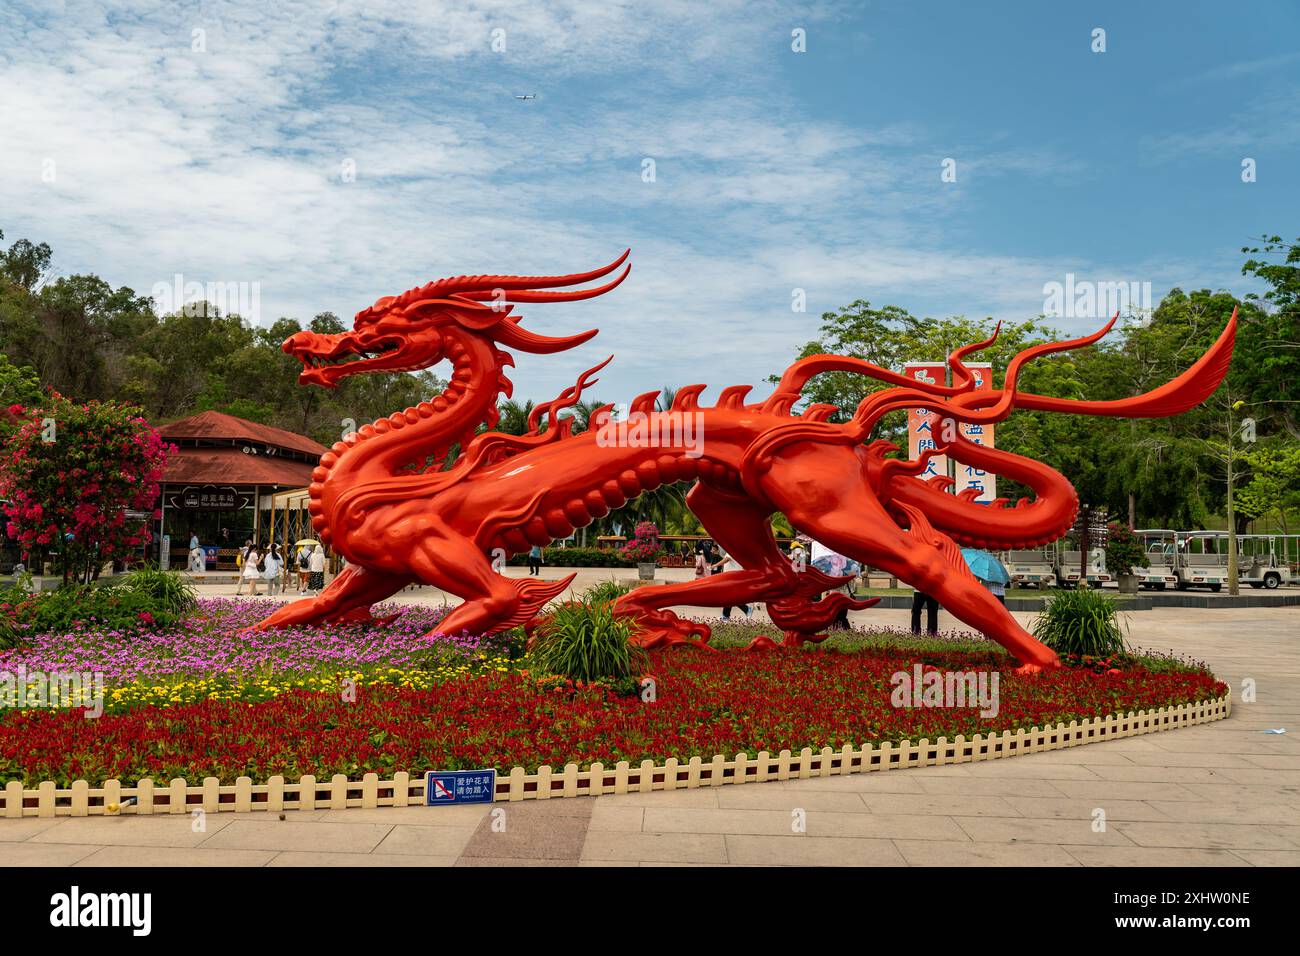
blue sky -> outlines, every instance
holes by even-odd
[[[52,243],[59,273],[91,271],[145,293],[181,272],[187,280],[258,283],[262,322],[330,310],[347,318],[376,299],[447,274],[584,270],[633,247],[633,276],[603,301],[523,308],[528,326],[550,334],[600,326],[600,337],[570,354],[520,360],[517,394],[543,400],[613,351],[597,394],[618,401],[662,384],[762,382],[816,335],[821,313],[860,298],[925,314],[1027,319],[1043,311],[1046,282],[1150,282],[1155,300],[1172,286],[1246,290],[1238,248],[1263,232],[1295,236],[1300,203],[1300,6],[1288,2],[1230,3],[660,3],[288,2],[121,3],[7,0],[0,37],[0,230]],[[1256,160],[1257,182],[1241,182],[1242,159]],[[792,51],[792,29],[806,30],[806,53]],[[791,312],[793,289],[806,291],[807,311]],[[1106,52],[1091,52],[1093,29],[1105,29]],[[1056,322],[1070,332],[1095,323],[1087,317]],[[943,160],[956,162],[956,182],[940,181]],[[643,182],[644,160],[654,160],[655,181]]]

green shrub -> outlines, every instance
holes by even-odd
[[[556,547],[545,547],[543,551],[543,560],[546,565],[558,567],[579,567],[622,568],[634,566],[634,562],[624,556],[620,550],[612,548]],[[527,554],[517,554],[510,559],[509,564],[513,566],[522,566],[527,564]]]
[[[558,605],[539,623],[529,656],[539,669],[583,682],[602,680],[625,680],[642,674],[647,664],[646,652],[631,643],[632,625],[628,619],[614,616],[610,603],[595,603],[583,600]]]
[[[123,580],[113,586],[129,588],[147,596],[156,610],[178,617],[192,611],[197,605],[197,591],[191,580],[178,572],[161,570],[154,566],[148,566],[128,573]]]
[[[193,586],[173,573],[146,569],[132,573],[120,581],[100,586],[70,585],[51,591],[30,592],[21,583],[0,591],[0,648],[12,648],[33,635],[46,633],[65,634],[79,627],[130,633],[172,626],[196,605]]]
[[[1033,624],[1033,632],[1037,638],[1059,654],[1102,656],[1125,653],[1126,647],[1122,631],[1116,616],[1115,601],[1098,590],[1082,588],[1075,590],[1053,590]]]

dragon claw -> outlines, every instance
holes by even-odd
[[[1050,659],[1045,659],[1041,663],[1035,662],[1026,662],[1014,669],[1011,673],[1022,676],[1031,676],[1059,669],[1063,666],[1059,660],[1054,654]]]
[[[629,613],[634,625],[633,642],[644,649],[653,649],[676,645],[687,644],[716,652],[708,643],[712,635],[711,629],[707,624],[684,620],[667,610],[637,610]]]

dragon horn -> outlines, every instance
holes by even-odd
[[[1179,376],[1149,392],[1129,398],[1106,401],[1093,401],[1062,399],[1022,392],[1015,394],[1015,404],[1022,408],[1108,417],[1161,417],[1182,413],[1203,401],[1216,391],[1226,375],[1233,352],[1238,321],[1235,307],[1232,315],[1217,339],[1197,361]]]
[[[405,306],[408,295],[413,300],[497,289],[512,290],[527,290],[580,284],[605,276],[624,262],[630,254],[630,248],[619,257],[607,265],[591,271],[566,275],[536,276],[490,275],[464,276],[441,279],[422,287],[414,289],[400,297],[396,304]]]
[[[1043,343],[1026,348],[1013,357],[1006,370],[1002,389],[986,391],[982,393],[968,392],[953,399],[950,404],[966,408],[979,408],[991,406],[986,413],[995,417],[987,420],[1001,420],[1018,404],[1028,408],[1020,401],[1017,391],[1017,382],[1020,369],[1028,362],[1041,356],[1074,350],[1092,345],[1108,334],[1118,320],[1119,311],[1097,332],[1071,340]]]
[[[490,333],[494,341],[501,345],[536,354],[550,354],[570,349],[586,342],[598,333],[597,328],[570,336],[554,337],[540,335],[524,329],[514,322],[503,321],[491,329]]]
[[[601,286],[585,289],[561,292],[545,292],[529,289],[507,293],[504,297],[504,301],[515,303],[575,301],[599,296],[613,289],[624,281],[630,272],[632,266],[628,264],[624,270],[612,281]],[[498,285],[487,291],[474,291],[454,294],[458,298],[481,301],[496,298],[499,290],[507,290],[510,286]]]

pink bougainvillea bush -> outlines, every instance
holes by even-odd
[[[57,549],[63,573],[88,576],[96,563],[131,557],[151,540],[150,519],[158,519],[157,506],[164,466],[176,446],[166,443],[133,406],[116,403],[76,403],[54,393],[41,409],[10,408],[10,414],[24,419],[0,448],[0,492],[9,535],[18,541],[25,558],[48,549]]]
[[[649,521],[637,523],[634,530],[634,540],[623,546],[622,553],[628,560],[639,563],[647,563],[656,561],[663,555],[664,551],[659,539],[659,531],[656,525]]]

